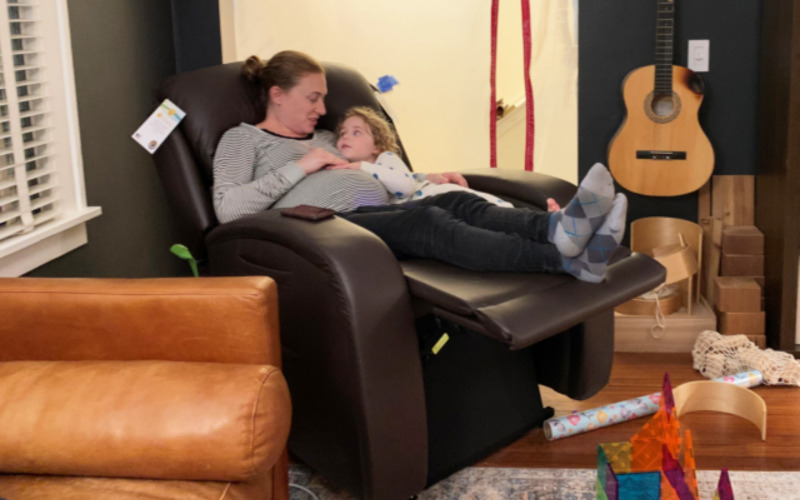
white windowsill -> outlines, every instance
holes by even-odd
[[[89,220],[101,215],[102,211],[100,207],[88,207],[79,211],[73,212],[58,219],[45,224],[28,234],[13,237],[6,241],[0,243],[0,277],[13,277],[20,276],[87,243],[88,239],[85,224]]]

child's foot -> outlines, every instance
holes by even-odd
[[[604,222],[590,240],[581,254],[574,258],[562,257],[562,265],[565,271],[580,280],[595,283],[603,282],[608,265],[608,261],[616,250],[624,235],[627,207],[627,199],[624,194],[619,193],[614,200],[612,207]]]
[[[601,163],[596,163],[589,171],[578,187],[577,193],[569,203],[560,211],[552,212],[550,216],[548,240],[555,245],[564,257],[575,257],[581,253],[594,233],[603,222],[612,205],[614,194],[613,180],[608,170]]]

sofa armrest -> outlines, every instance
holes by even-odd
[[[207,236],[210,270],[214,275],[264,274],[275,278],[280,292],[280,311],[285,374],[291,389],[295,413],[288,447],[297,457],[335,482],[366,498],[387,498],[412,495],[424,487],[427,473],[427,430],[421,365],[407,284],[396,258],[377,236],[339,217],[313,222],[281,216],[278,210],[270,210],[221,225]]]
[[[4,312],[0,328],[3,347],[0,351],[0,361],[17,360],[116,360],[155,359],[185,361],[205,361],[281,365],[278,325],[277,291],[274,281],[265,277],[240,278],[77,279],[53,278],[0,278],[0,299]]]
[[[517,206],[532,206],[543,210],[547,209],[546,199],[552,197],[562,206],[566,205],[574,195],[577,189],[575,185],[559,178],[540,173],[517,170],[493,169],[486,168],[461,172],[467,180],[470,187],[477,190],[492,193]]]
[[[287,385],[281,373],[275,366],[263,365],[153,361],[84,361],[28,362],[0,362],[0,471],[10,473],[222,481],[244,481],[277,462],[285,449],[291,419],[291,406]]]

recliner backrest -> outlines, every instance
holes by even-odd
[[[208,232],[219,224],[214,213],[211,196],[213,158],[217,143],[226,130],[243,122],[253,124],[264,120],[265,110],[260,88],[241,75],[241,61],[183,73],[171,77],[157,90],[157,100],[169,99],[187,114],[180,125],[154,154],[154,160],[178,224],[182,240],[199,260],[205,257],[204,237]],[[349,67],[331,63],[322,63],[326,71],[328,94],[325,100],[327,114],[320,119],[317,127],[333,131],[346,110],[355,105],[365,105],[382,110],[373,88],[359,72]]]

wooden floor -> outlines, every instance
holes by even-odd
[[[760,386],[753,390],[765,400],[767,407],[767,440],[762,442],[758,429],[751,423],[737,416],[714,412],[699,412],[687,414],[680,418],[682,426],[691,430],[694,442],[697,470],[717,470],[724,467],[734,470],[800,470],[800,388],[783,386]],[[585,410],[653,393],[659,391],[664,372],[669,372],[674,388],[686,381],[706,379],[692,368],[691,354],[616,353],[610,383],[595,396],[585,401],[575,401],[542,387],[542,397],[545,405],[554,407],[557,416],[569,415],[573,410]],[[536,429],[510,445],[476,465],[488,467],[596,468],[598,443],[626,441],[639,430],[649,416],[559,440],[547,441],[541,429]]]

